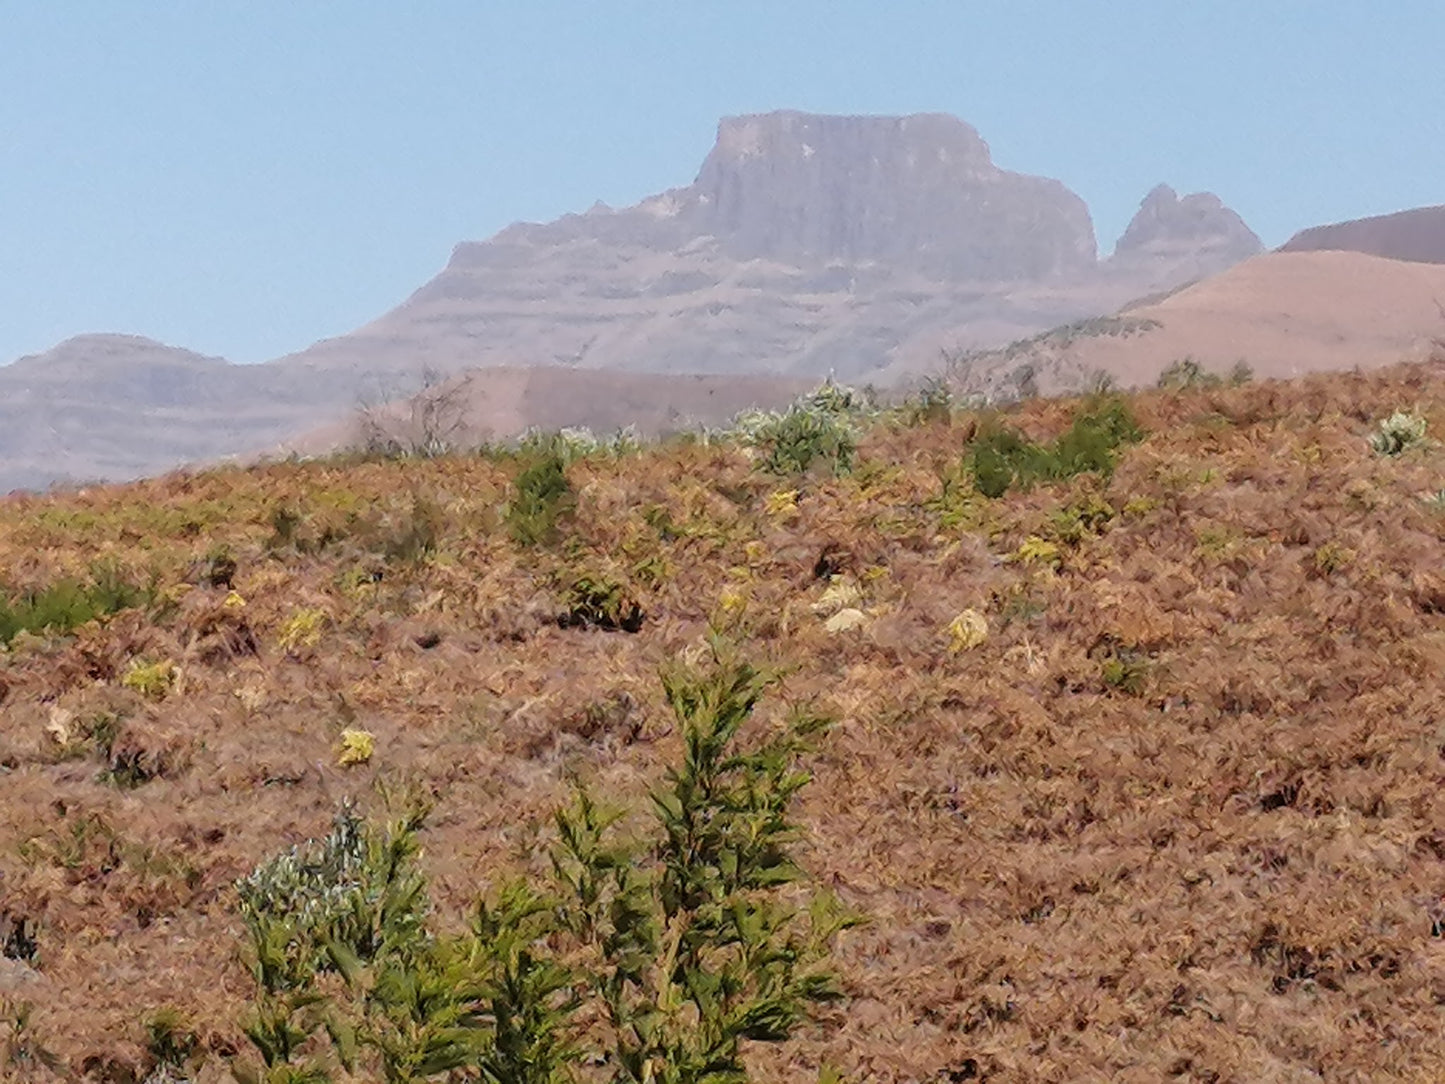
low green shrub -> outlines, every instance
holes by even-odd
[[[1165,390],[1178,391],[1217,387],[1224,383],[1219,376],[1206,370],[1203,365],[1191,356],[1187,356],[1172,363],[1162,371],[1156,382],[1157,387]]]
[[[876,405],[869,395],[828,381],[814,391],[800,398],[782,412],[750,411],[735,418],[731,434],[762,452],[761,468],[770,474],[787,477],[805,474],[820,463],[826,465],[834,475],[851,472],[856,451],[860,421],[876,414]]]
[[[564,609],[557,619],[560,627],[596,628],[633,633],[640,631],[646,617],[643,608],[627,585],[604,573],[582,572],[563,581],[561,594]]]
[[[211,548],[201,563],[198,572],[199,582],[204,586],[217,589],[232,589],[238,569],[237,563],[229,548],[222,544]]]
[[[42,1074],[53,1080],[65,1071],[64,1061],[46,1046],[36,1034],[31,1022],[33,1007],[31,1002],[0,997],[0,1078],[11,1080],[41,1079]]]
[[[1134,697],[1142,696],[1146,690],[1151,672],[1149,660],[1139,653],[1124,649],[1106,654],[1100,663],[1100,675],[1106,688]]]
[[[990,498],[1000,498],[1015,484],[1031,485],[1035,480],[1048,476],[1052,469],[1048,450],[1029,441],[1016,431],[1006,427],[982,426],[972,444],[970,464],[975,490]]]
[[[26,916],[12,914],[7,911],[0,911],[0,958],[19,961],[32,966],[38,966],[39,960],[38,930],[35,922]]]
[[[902,416],[905,424],[916,426],[947,423],[953,417],[954,399],[953,391],[947,380],[940,377],[930,377],[902,404]]]
[[[287,553],[314,555],[345,549],[373,554],[392,564],[416,564],[436,552],[445,526],[444,514],[435,500],[419,491],[413,491],[407,504],[399,506],[380,505],[362,510],[351,508],[344,511],[329,509],[303,511],[290,505],[278,505],[271,510],[269,518],[271,534],[264,544],[267,551],[275,555]]]
[[[114,564],[96,564],[88,581],[71,579],[60,580],[37,590],[13,592],[0,589],[0,643],[9,643],[21,631],[62,633],[70,631],[92,620],[128,609],[145,607],[153,604],[157,596],[154,585],[142,587],[131,581]]]
[[[413,492],[408,511],[400,514],[383,530],[378,532],[375,547],[387,561],[417,564],[436,552],[444,527],[444,518],[442,510],[436,501],[418,492]]]
[[[145,1020],[146,1037],[146,1052],[150,1071],[145,1081],[165,1082],[189,1080],[189,1076],[185,1071],[192,1062],[203,1056],[202,1040],[185,1015],[173,1007],[161,1007]]]
[[[1142,441],[1144,435],[1134,419],[1125,399],[1117,397],[1104,397],[1088,405],[1076,418],[1070,428],[1055,441],[1054,453],[1059,465],[1059,477],[1068,477],[1087,471],[1094,471],[1107,476],[1113,473],[1117,448]]]
[[[856,438],[851,421],[838,416],[794,407],[758,430],[756,441],[765,451],[763,467],[769,474],[787,476],[806,473],[818,460],[826,463],[835,474],[845,474],[851,470],[856,447]]]
[[[1217,388],[1223,386],[1238,387],[1253,379],[1253,370],[1242,358],[1232,366],[1227,375],[1223,377],[1204,368],[1202,364],[1190,355],[1172,363],[1164,369],[1157,380],[1156,385],[1160,389],[1176,391]]]
[[[587,985],[604,1004],[609,1025],[600,1053],[617,1068],[620,1081],[718,1082],[750,1079],[742,1057],[746,1042],[784,1042],[821,1005],[841,996],[826,965],[832,939],[851,922],[824,893],[796,906],[781,891],[803,877],[790,852],[798,831],[790,813],[793,800],[811,777],[796,764],[825,720],[801,714],[771,740],[742,742],[740,732],[773,677],[729,658],[715,644],[715,665],[709,673],[678,666],[664,671],[664,687],[683,736],[684,754],[651,798],[659,832],[650,843],[613,840],[612,826],[621,814],[604,814],[583,794],[557,818],[562,844],[554,857],[569,927],[594,953]]]
[[[288,504],[280,504],[271,509],[268,518],[271,533],[264,543],[265,550],[272,555],[291,553],[308,556],[321,554],[352,537],[359,529],[362,517],[358,512],[350,511],[341,516],[317,515]]]
[[[1048,521],[1047,534],[1053,540],[1067,545],[1076,546],[1086,538],[1100,535],[1118,514],[1113,507],[1096,494],[1091,493],[1053,512]]]
[[[174,687],[179,676],[176,664],[171,660],[165,658],[151,663],[139,658],[133,660],[121,679],[122,686],[133,690],[147,699],[162,701]]]
[[[507,508],[505,519],[511,537],[519,544],[525,546],[540,546],[554,543],[559,535],[559,520],[575,506],[575,498],[566,474],[568,460],[561,449],[554,445],[522,457],[524,464],[513,484],[513,496]]]
[[[1014,485],[1026,489],[1043,482],[1062,480],[1090,471],[1106,478],[1113,474],[1118,449],[1144,438],[1124,399],[1110,396],[1091,399],[1075,417],[1069,429],[1047,446],[1033,443],[1011,428],[995,424],[981,426],[972,443],[968,461],[976,490],[990,498],[1002,497]]]

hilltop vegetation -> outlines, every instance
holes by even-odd
[[[353,1030],[362,1065],[380,1066],[405,1035],[401,976],[490,983],[489,1013],[504,970],[457,974],[469,945],[507,943],[487,967],[533,959],[615,977],[620,942],[588,941],[589,868],[652,939],[614,1006],[593,1003],[525,1034],[592,1050],[577,1079],[616,1079],[631,1056],[679,1066],[695,1055],[705,997],[685,1010],[649,968],[685,943],[680,904],[683,870],[728,886],[731,922],[799,964],[771,986],[741,979],[738,1005],[790,994],[783,1014],[718,1025],[759,1080],[996,1081],[1436,1080],[1445,1077],[1445,565],[1444,364],[1369,373],[1028,402],[1002,412],[965,410],[937,391],[889,412],[833,388],[785,415],[744,419],[736,438],[595,446],[563,436],[481,454],[391,459],[355,457],[208,472],[0,503],[0,1077],[215,1080],[264,1060],[255,1028],[311,1027],[285,1064],[325,1058],[338,1081],[346,1035],[326,1037],[318,1004]],[[651,799],[700,771],[696,705],[732,687],[742,764],[723,846],[695,867],[671,858],[679,807]],[[306,895],[279,858],[291,851],[369,907],[401,899],[340,951],[295,932]],[[253,974],[272,920],[292,923],[272,962],[309,960],[311,978]],[[579,790],[618,815],[615,860],[594,849]],[[753,882],[737,874],[742,823],[778,833]],[[567,1003],[568,981],[527,971],[553,1009]],[[623,1012],[635,1043],[600,1042]]]

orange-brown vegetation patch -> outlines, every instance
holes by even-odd
[[[577,508],[555,550],[519,549],[504,527],[512,464],[475,457],[392,463],[320,462],[188,476],[0,504],[0,566],[14,587],[80,573],[101,557],[157,582],[158,604],[59,636],[22,635],[0,661],[0,921],[34,924],[34,1031],[73,1068],[140,1063],[146,1012],[173,1004],[195,1021],[220,1080],[249,994],[232,883],[263,859],[324,829],[346,796],[375,808],[377,783],[422,782],[439,798],[424,843],[441,919],[451,925],[504,873],[533,867],[573,776],[612,798],[642,795],[674,748],[656,670],[719,624],[754,657],[791,666],[782,699],[813,701],[837,716],[803,800],[806,866],[869,920],[842,938],[839,965],[850,999],[822,1026],[762,1067],[761,1079],[812,1080],[825,1060],[859,1081],[1445,1080],[1445,511],[1422,498],[1445,487],[1445,453],[1433,445],[1384,459],[1366,441],[1376,422],[1397,409],[1417,410],[1445,434],[1445,369],[1437,364],[1130,399],[1147,439],[1127,449],[1108,483],[1087,476],[990,501],[971,493],[960,466],[975,419],[872,431],[851,477],[771,481],[736,447],[674,445],[571,465]],[[558,583],[580,565],[625,584],[645,616],[636,634],[559,623]],[[1040,400],[1010,419],[1036,440],[1062,431],[1076,404]],[[370,762],[341,768],[337,740],[350,727],[375,736]],[[407,543],[419,515],[432,525],[429,545]],[[150,683],[126,675],[169,662],[169,676]],[[985,636],[969,640],[966,610],[984,619]]]

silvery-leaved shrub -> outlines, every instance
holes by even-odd
[[[382,829],[363,821],[349,803],[341,806],[326,837],[297,846],[265,862],[237,883],[240,914],[249,938],[249,961],[258,994],[241,1026],[261,1060],[260,1068],[239,1060],[231,1069],[241,1084],[312,1084],[329,1080],[328,1061],[315,1051],[319,1035],[330,1037],[336,1060],[348,1068],[355,1062],[359,1047],[380,1032],[372,1026],[372,1002],[382,1014],[392,1008],[370,991],[363,1005],[346,1012],[323,993],[322,976],[333,972],[350,982],[358,970],[368,967],[389,975],[393,965],[426,957],[434,942],[426,927],[430,906],[426,880],[415,866],[418,832],[430,809],[426,803],[413,799],[399,818]],[[432,1043],[429,1033],[417,1037],[411,1048],[420,1052]],[[387,1081],[424,1078],[386,1072]]]
[[[876,408],[870,397],[866,392],[844,385],[837,384],[830,378],[813,391],[800,398],[797,405],[803,409],[814,412],[842,416],[861,416],[873,413]]]
[[[818,462],[825,463],[836,475],[851,472],[861,422],[876,413],[876,406],[866,394],[830,381],[800,398],[782,412],[746,411],[734,418],[733,430],[739,439],[758,450],[763,470],[779,476],[791,476],[807,472]]]
[[[605,449],[610,453],[617,456],[634,455],[643,450],[646,443],[634,424],[630,424],[617,430],[605,443]]]
[[[257,938],[271,929],[285,933],[286,954],[276,978],[283,987],[303,985],[318,971],[331,969],[330,947],[339,943],[363,958],[374,954],[382,938],[381,915],[390,888],[394,887],[392,873],[396,858],[391,840],[372,829],[348,802],[340,808],[326,837],[293,847],[257,867],[237,883],[242,920]],[[424,811],[410,814],[391,835],[402,835],[406,825],[419,825]],[[409,920],[415,927],[424,915]]]
[[[1418,414],[1402,411],[1396,411],[1380,422],[1376,431],[1370,438],[1371,449],[1378,455],[1397,457],[1410,448],[1423,443],[1427,427],[1426,419]]]
[[[563,427],[556,434],[557,440],[569,461],[591,455],[603,447],[603,443],[587,426]]]
[[[737,414],[732,420],[731,426],[727,429],[719,431],[708,431],[714,438],[724,435],[731,435],[746,443],[753,443],[779,417],[779,413],[757,409],[748,409]]]

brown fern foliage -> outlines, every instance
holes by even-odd
[[[1445,510],[1445,453],[1430,443],[1393,459],[1373,454],[1367,440],[1380,418],[1407,409],[1445,433],[1445,362],[1241,386],[1148,392],[1128,399],[1146,439],[1121,450],[1112,478],[1081,475],[991,500],[970,491],[964,462],[979,419],[876,426],[860,438],[851,473],[777,478],[732,445],[679,443],[572,461],[566,475],[575,503],[550,546],[520,545],[504,522],[516,465],[489,457],[304,463],[226,470],[0,503],[0,566],[24,588],[79,574],[101,557],[158,583],[157,602],[57,635],[19,635],[0,662],[0,909],[35,939],[29,1030],[74,1071],[142,1053],[146,1013],[171,1005],[193,1022],[215,1079],[242,1042],[236,1020],[250,987],[237,951],[234,881],[265,858],[324,829],[343,797],[374,806],[378,785],[419,784],[436,796],[423,856],[442,921],[460,923],[480,892],[544,861],[552,811],[578,778],[609,803],[641,799],[675,746],[656,673],[718,626],[754,657],[788,667],[783,700],[812,703],[836,716],[802,800],[805,866],[869,921],[843,936],[838,964],[848,996],[826,1026],[756,1067],[758,1080],[815,1080],[819,1063],[871,1082],[1445,1080]],[[635,632],[555,619],[569,604],[557,587],[596,567],[647,611]],[[133,752],[136,771],[124,787],[97,753],[61,742],[102,709],[124,719],[115,750]],[[1077,402],[1027,402],[1006,420],[1031,441],[1048,442],[1067,429]],[[162,699],[120,684],[133,659],[174,661],[179,676]],[[403,555],[376,543],[377,522],[401,537],[415,508],[427,512],[428,549]],[[374,735],[372,760],[345,768],[335,753],[342,729]],[[217,551],[231,556],[223,582],[197,582],[195,570]],[[295,516],[292,545],[276,543],[276,508]]]

